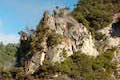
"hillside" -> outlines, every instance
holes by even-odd
[[[120,7],[120,1],[118,0],[84,0],[80,0],[72,12],[65,8],[58,8],[58,7],[54,10],[52,14],[49,14],[49,11],[45,11],[45,12],[42,19],[38,25],[37,25],[35,30],[29,30],[28,32],[22,31],[19,34],[21,35],[19,48],[13,50],[11,51],[16,51],[16,67],[8,72],[3,71],[1,74],[3,80],[119,80],[120,78],[120,67],[119,69],[120,62],[119,64],[120,58],[119,60],[120,52]],[[0,57],[1,64],[4,57],[3,57],[1,59]]]
[[[0,70],[7,69],[8,69],[14,66],[16,61],[15,58],[16,60],[15,54],[16,56],[17,46],[18,45],[13,44],[9,44],[5,45],[2,43],[0,43]]]

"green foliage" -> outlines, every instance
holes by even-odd
[[[60,63],[56,63],[54,67],[55,69],[56,67],[57,72],[63,72],[61,73],[66,74],[71,77],[75,79],[79,79],[82,78],[84,80],[97,80],[95,79],[102,80],[100,79],[105,80],[110,80],[112,79],[111,75],[114,70],[116,67],[116,66],[112,61],[114,49],[110,50],[106,51],[108,52],[103,53],[97,57],[95,58],[82,54],[79,52],[73,54],[75,55],[73,55],[64,61],[65,62]]]
[[[2,78],[2,80],[13,80],[12,77],[11,73],[8,71],[1,71],[0,74],[1,78],[0,79]]]
[[[29,33],[22,31],[22,35],[21,33],[20,36],[23,37],[23,33],[25,35],[27,36],[25,36],[27,40],[21,39],[20,38],[20,43],[17,49],[16,56],[16,66],[19,67],[24,66],[24,61],[27,56],[26,56],[29,52],[31,48],[32,36],[32,35],[33,34]]]
[[[78,52],[76,53],[72,56],[70,57],[60,64],[58,63],[56,66],[58,70],[64,74],[66,74],[73,78],[77,79],[78,78],[83,77],[84,79],[85,80],[93,80],[94,77],[92,69],[92,61],[93,61],[92,57],[89,57],[85,55],[80,53],[81,52]]]
[[[64,48],[61,55],[65,58],[67,57],[67,53],[65,49]]]
[[[63,38],[63,36],[58,34],[53,34],[55,33],[51,34],[48,36],[47,42],[48,44],[47,45],[52,47],[53,46],[57,46],[55,45],[60,44]]]
[[[116,64],[112,62],[113,57],[114,53],[113,55],[114,49],[111,50],[108,50],[108,51],[98,56],[95,60],[93,65],[93,69],[95,72],[95,74],[96,78],[100,78],[101,77],[103,79],[108,80],[112,80],[112,79],[111,75],[116,68]]]
[[[99,41],[100,40],[104,40],[108,37],[104,34],[100,33],[95,33],[94,38],[95,36],[95,39]]]
[[[73,10],[72,14],[77,20],[85,25],[92,33],[93,34],[95,35],[95,32],[100,29],[106,27],[107,27],[108,23],[109,25],[112,20],[112,15],[115,13],[120,11],[119,7],[120,1],[118,0],[108,0],[110,1],[106,0],[80,0],[77,5],[75,9]]]
[[[43,21],[41,21],[39,25],[37,27],[35,32],[33,33],[30,32],[29,35],[29,39],[24,41],[21,41],[20,44],[19,48],[18,45],[14,44],[2,45],[4,44],[0,43],[0,75],[2,75],[2,80],[14,80],[11,78],[14,78],[16,80],[33,80],[33,76],[36,76],[43,79],[46,77],[48,78],[57,73],[65,74],[70,77],[75,79],[76,80],[112,80],[112,78],[111,76],[113,72],[116,68],[116,64],[112,62],[113,57],[114,55],[113,53],[115,49],[112,49],[100,54],[100,55],[95,58],[88,56],[79,52],[74,53],[73,55],[67,58],[66,52],[64,49],[61,53],[62,56],[66,58],[64,62],[52,64],[48,61],[47,60],[45,61],[43,66],[32,76],[26,76],[24,72],[23,65],[15,70],[11,71],[9,71],[9,67],[14,64],[17,55],[17,62],[20,66],[21,63],[24,64],[24,60],[27,58],[29,58],[35,53],[43,50],[43,45],[41,45],[41,43],[47,40],[47,46],[50,47],[56,46],[56,45],[61,43],[64,37],[58,34],[54,34],[54,31],[53,31],[46,27]],[[106,39],[106,36],[98,33],[96,33],[96,31],[105,27],[112,21],[112,15],[120,11],[120,0],[79,0],[78,4],[77,4],[75,9],[73,10],[72,14],[78,21],[79,22],[84,24],[92,33],[96,40]],[[74,27],[74,24],[70,23],[68,23],[68,27]],[[61,18],[63,14],[61,10],[61,13],[57,15]]]
[[[2,70],[8,68],[6,69],[11,68],[14,64],[15,66],[15,61],[16,57],[15,57],[17,49],[17,45],[15,44],[9,44],[5,45],[2,43],[0,43],[0,69]]]
[[[48,36],[50,32],[49,28],[45,28],[42,22],[41,21],[39,25],[38,25],[35,33],[33,37],[32,35],[31,51],[31,54],[38,52],[36,51],[40,51],[44,48],[43,47],[41,44],[46,38]]]
[[[17,67],[15,71],[16,73],[15,79],[20,80],[26,80],[24,79],[25,77],[24,71],[23,67],[19,67],[18,69]]]

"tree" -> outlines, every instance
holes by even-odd
[[[96,31],[102,28],[107,27],[107,25],[109,25],[111,23],[112,19],[112,15],[120,11],[120,7],[119,9],[120,5],[119,6],[120,2],[119,0],[79,0],[78,4],[77,4],[75,9],[73,10],[72,14],[78,21],[79,22],[84,24],[92,33],[93,34],[95,34]]]

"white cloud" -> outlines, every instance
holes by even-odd
[[[7,34],[0,34],[0,42],[3,42],[4,44],[13,43],[18,43],[19,41],[19,37],[15,35]]]

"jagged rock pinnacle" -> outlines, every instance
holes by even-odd
[[[48,10],[46,10],[44,14],[44,15],[43,21],[44,27],[48,27],[48,24],[47,26],[49,15]]]

